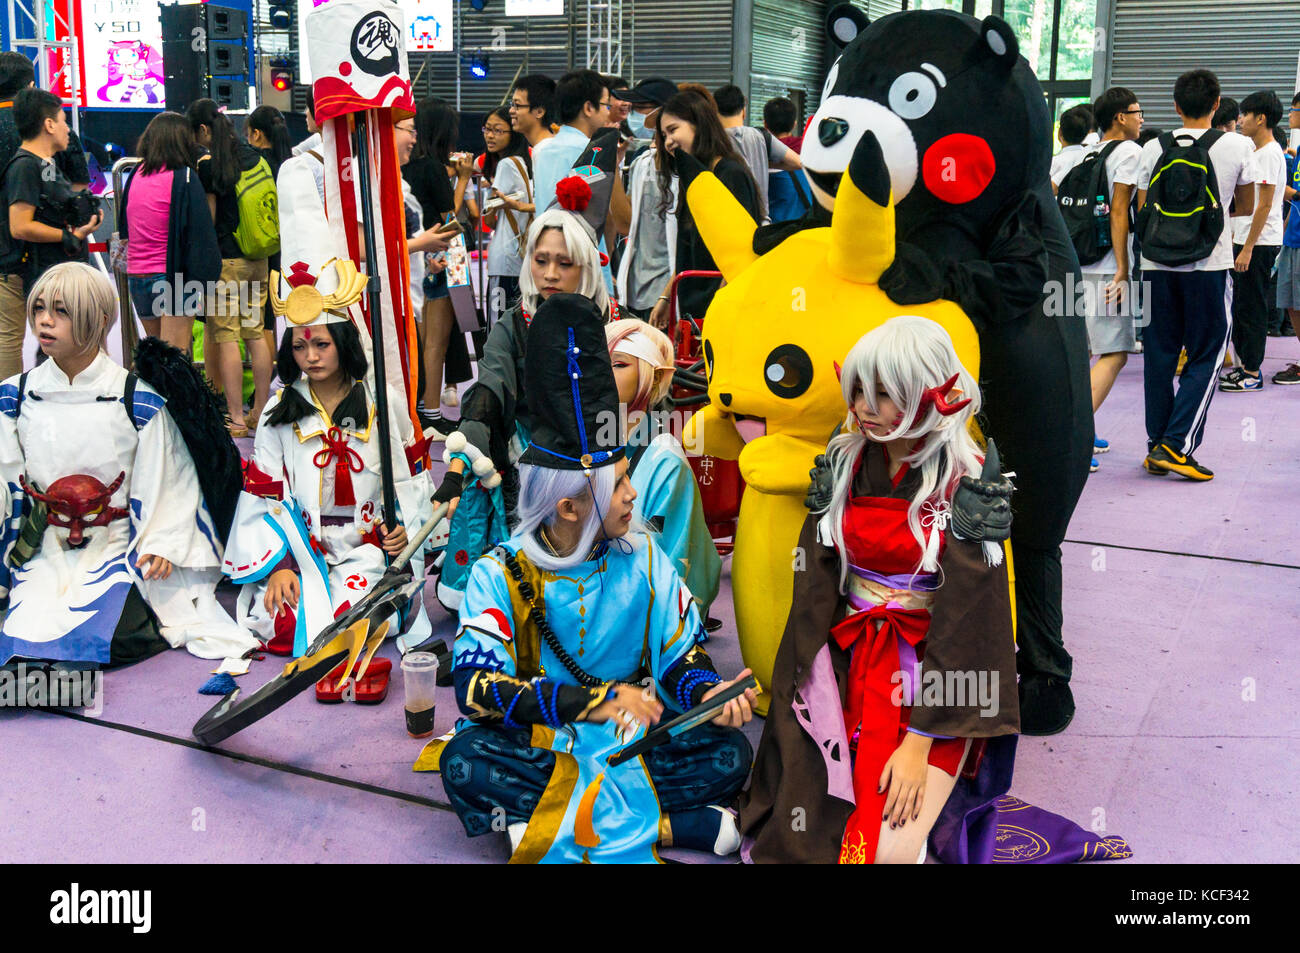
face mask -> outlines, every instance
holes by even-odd
[[[645,121],[646,116],[634,111],[629,113],[627,120],[628,125],[633,136],[638,139],[645,139],[652,138],[652,134],[649,133]]]

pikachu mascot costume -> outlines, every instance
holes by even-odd
[[[998,442],[1006,468],[1017,473],[1012,530],[1023,733],[1044,734],[1063,729],[1074,712],[1069,690],[1070,660],[1061,639],[1059,547],[1087,474],[1092,428],[1084,323],[1053,311],[1048,292],[1078,265],[1048,187],[1051,123],[1040,86],[1019,52],[1012,28],[995,16],[980,20],[947,11],[903,11],[870,23],[861,11],[845,3],[829,10],[826,30],[843,52],[831,67],[802,155],[818,203],[802,221],[757,228],[712,175],[676,159],[690,210],[727,281],[708,311],[703,336],[711,402],[686,429],[693,451],[738,459],[748,486],[742,505],[732,572],[736,617],[744,659],[761,681],[769,677],[790,604],[808,472],[844,411],[832,363],[868,330],[898,314],[919,314],[943,322],[965,367],[981,381],[986,410],[979,425]],[[874,187],[877,161],[888,181]]]
[[[894,258],[895,214],[888,169],[876,138],[868,133],[861,138],[842,181],[831,226],[801,230],[761,257],[751,250],[756,224],[720,181],[688,156],[676,160],[693,216],[726,281],[710,307],[702,330],[711,402],[691,418],[683,442],[725,459],[737,459],[747,486],[741,505],[732,569],[736,617],[744,661],[766,687],[790,607],[794,573],[804,555],[795,549],[805,517],[809,469],[845,416],[835,366],[866,331],[902,313],[934,319],[950,334],[958,357],[973,376],[979,377],[979,339],[972,321],[952,301],[938,300],[900,310],[877,285]],[[758,700],[765,713],[767,693]]]

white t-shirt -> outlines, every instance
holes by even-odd
[[[1082,158],[1087,148],[1083,145],[1066,145],[1052,160],[1050,174],[1052,184],[1058,186],[1064,177]]]
[[[521,240],[525,235],[531,220],[529,213],[513,211],[503,206],[499,210],[487,256],[487,273],[491,276],[518,278],[522,267]],[[517,157],[510,157],[499,160],[491,185],[503,195],[521,194],[526,195],[531,191],[523,169],[523,161]]]
[[[1257,242],[1257,246],[1281,246],[1284,228],[1282,218],[1283,198],[1286,185],[1286,157],[1276,140],[1272,140],[1254,153],[1256,192],[1256,202],[1259,202],[1259,188],[1262,184],[1275,186],[1268,218]],[[1244,245],[1250,231],[1253,216],[1232,217],[1233,244]]]
[[[1209,155],[1216,174],[1220,198],[1225,210],[1224,226],[1215,249],[1205,258],[1188,265],[1170,266],[1152,262],[1143,254],[1142,269],[1182,272],[1226,270],[1233,269],[1232,233],[1226,213],[1238,185],[1254,183],[1255,179],[1254,143],[1238,133],[1226,133],[1210,148]],[[1141,192],[1149,189],[1151,177],[1163,152],[1159,138],[1150,140],[1143,148],[1139,164],[1137,188]],[[1188,136],[1197,139],[1208,130],[1181,128],[1173,132],[1175,136]]]
[[[1142,149],[1134,140],[1120,141],[1110,153],[1106,161],[1106,172],[1111,191],[1112,216],[1125,213],[1125,210],[1116,209],[1113,202],[1115,186],[1120,184],[1135,186],[1137,182],[1138,167]],[[1114,275],[1117,264],[1115,253],[1112,247],[1103,259],[1093,264],[1081,266],[1082,273]],[[1101,142],[1080,152],[1079,162],[1088,155],[1101,152],[1111,142]],[[1129,239],[1129,263],[1132,268],[1132,234],[1130,230]],[[1134,190],[1131,201],[1137,196]]]

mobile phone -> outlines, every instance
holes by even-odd
[[[453,219],[451,221],[444,223],[437,228],[441,231],[453,231],[460,234],[464,234],[464,226],[457,220]]]

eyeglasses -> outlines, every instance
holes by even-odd
[[[509,105],[509,109],[514,110],[528,110],[532,108],[527,102],[518,102],[512,101]]]
[[[608,99],[604,99],[598,103],[598,107],[606,109],[611,108],[611,101]]]
[[[509,128],[503,127],[483,126],[481,130],[482,134],[486,136],[490,134],[497,135],[509,134],[510,130]]]
[[[417,137],[417,132],[415,126],[396,125],[395,129],[399,130],[413,137]]]
[[[1124,110],[1122,114],[1135,115],[1144,116],[1144,111],[1139,108],[1137,109],[1132,109]]]

